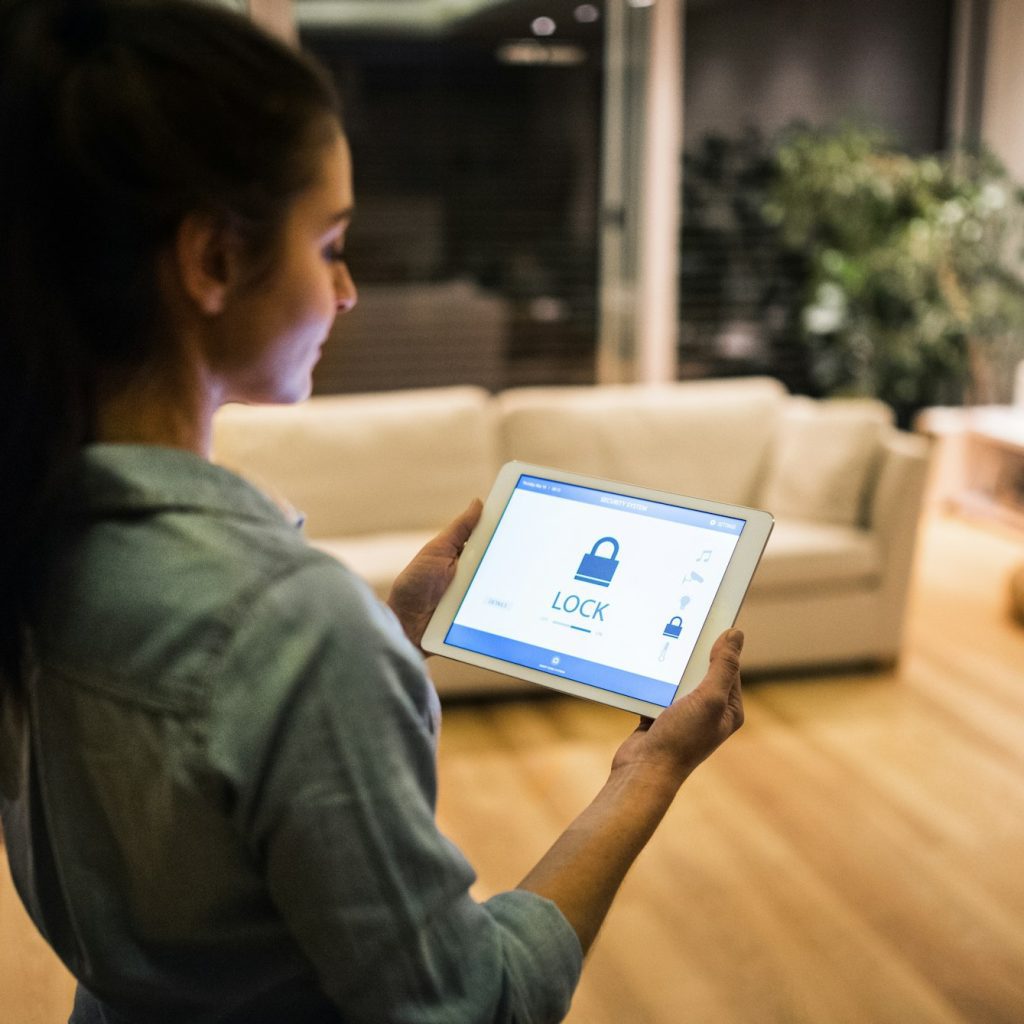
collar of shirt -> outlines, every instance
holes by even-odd
[[[278,523],[283,520],[297,528],[302,526],[304,517],[284,501],[276,501],[241,477],[189,451],[152,445],[98,443],[86,446],[83,450],[76,477],[75,495],[78,508],[88,516],[145,513],[172,510],[195,510]]]

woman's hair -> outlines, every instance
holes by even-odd
[[[318,67],[229,10],[191,0],[0,0],[0,430],[3,529],[0,533],[0,687],[19,678],[25,603],[45,524],[59,508],[62,481],[93,431],[95,383],[101,371],[133,371],[146,365],[164,341],[156,261],[187,214],[200,211],[222,219],[244,242],[255,273],[271,269],[290,204],[316,177],[318,151],[332,136],[338,116],[334,91]]]

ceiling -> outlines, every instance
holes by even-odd
[[[460,22],[490,10],[512,5],[517,0],[295,0],[294,8],[299,26],[305,28],[331,28],[368,31],[385,30],[431,34],[445,32]]]
[[[609,0],[454,0],[293,0],[296,21],[301,29],[344,32],[350,34],[435,36],[475,29],[514,36],[529,36],[531,22],[537,17],[550,17],[558,23],[558,36],[578,37],[582,29],[584,38],[589,38],[597,26],[588,19],[583,25],[575,12],[582,6],[598,8],[600,20]],[[766,0],[677,0],[686,11],[728,4],[761,4]],[[658,0],[625,0],[630,7],[647,8]]]

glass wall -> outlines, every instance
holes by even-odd
[[[380,18],[321,26],[299,16],[302,44],[326,63],[338,80],[354,155],[357,211],[349,241],[350,266],[360,291],[360,306],[339,321],[317,372],[315,387],[321,393],[466,383],[497,389],[519,384],[593,381],[597,322],[597,228],[603,57],[601,11],[597,5],[555,1],[543,4],[524,2],[485,5],[476,14],[433,25],[393,16],[400,5],[376,4]]]

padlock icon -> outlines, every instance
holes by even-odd
[[[679,616],[674,616],[666,625],[662,635],[673,638],[680,638],[683,623],[683,619]]]
[[[595,542],[590,552],[584,555],[575,576],[576,580],[593,584],[604,587],[608,587],[619,564],[617,560],[619,549],[618,541],[611,536],[602,538]],[[597,554],[598,550],[601,546],[609,543],[612,547],[611,557],[607,557]]]

